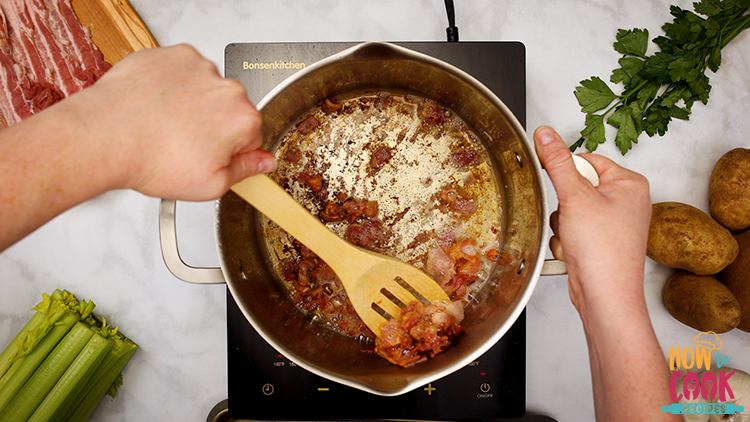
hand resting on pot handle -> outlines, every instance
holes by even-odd
[[[200,201],[218,198],[235,183],[254,174],[274,170],[275,161],[270,153],[258,149],[262,141],[260,114],[249,101],[245,90],[239,82],[222,78],[213,64],[187,44],[139,51],[128,56],[114,66],[95,84],[31,117],[0,132],[0,237],[0,252],[65,210],[109,190],[129,188],[150,196],[184,200]]]
[[[601,421],[680,420],[679,416],[661,412],[661,406],[671,403],[668,392],[669,372],[648,315],[643,289],[647,239],[651,210],[648,182],[643,176],[623,168],[605,157],[593,154],[581,155],[594,166],[601,182],[596,188],[576,170],[570,151],[559,135],[550,127],[542,126],[534,132],[534,140],[538,155],[557,193],[559,206],[549,219],[554,235],[550,245],[556,258],[566,260],[570,299],[580,315],[586,335],[592,375],[596,418]]]

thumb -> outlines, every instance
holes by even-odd
[[[274,155],[266,151],[257,149],[244,153],[237,154],[233,157],[229,167],[230,186],[256,174],[267,173],[276,169],[277,163]]]
[[[547,172],[554,187],[559,197],[565,194],[566,188],[572,188],[584,180],[576,168],[570,151],[568,147],[556,131],[550,127],[546,126],[542,126],[537,128],[534,134],[535,145],[537,153],[542,165]]]

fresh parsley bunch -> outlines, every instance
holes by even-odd
[[[638,140],[639,135],[645,131],[649,136],[665,134],[672,119],[689,120],[692,106],[697,100],[706,105],[711,88],[706,69],[716,72],[721,64],[721,50],[750,25],[750,0],[702,0],[693,4],[696,13],[673,6],[669,7],[673,22],[662,25],[665,34],[652,40],[661,50],[649,56],[646,55],[649,34],[647,29],[618,30],[613,48],[624,56],[618,61],[620,67],[613,71],[609,81],[615,84],[622,83],[624,88],[620,95],[615,94],[605,81],[596,76],[582,81],[575,91],[575,95],[586,116],[585,127],[581,132],[581,137],[570,148],[572,152],[583,145],[591,152],[605,141],[605,122],[617,128],[615,143],[624,156]]]

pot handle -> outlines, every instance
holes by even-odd
[[[592,165],[586,160],[584,158],[577,155],[573,155],[574,162],[578,171],[596,188],[599,184],[599,179],[598,174]],[[563,275],[567,274],[567,269],[564,261],[555,259],[549,259],[544,261],[540,275],[544,276],[547,275]]]
[[[162,199],[160,204],[159,215],[159,226],[160,242],[163,259],[167,267],[172,274],[178,278],[189,283],[204,284],[218,284],[225,283],[225,279],[220,268],[202,268],[189,266],[184,263],[180,256],[177,245],[175,216],[176,204],[176,200]]]

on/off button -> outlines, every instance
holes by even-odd
[[[481,392],[477,394],[477,398],[481,399],[485,399],[492,398],[493,394],[489,392],[491,388],[489,383],[482,383],[479,388]]]

